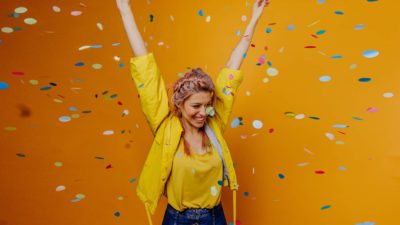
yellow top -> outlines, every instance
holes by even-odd
[[[223,168],[221,159],[216,149],[212,145],[211,152],[200,154],[192,150],[190,156],[187,156],[184,152],[184,148],[183,137],[180,142],[173,161],[172,172],[167,183],[167,193],[168,203],[178,211],[182,211],[187,208],[212,208],[220,203],[221,195],[223,172]]]

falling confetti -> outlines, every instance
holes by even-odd
[[[363,52],[363,56],[366,58],[374,58],[378,56],[379,55],[379,51],[375,50],[367,50]]]

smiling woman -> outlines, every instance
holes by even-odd
[[[228,147],[222,135],[229,119],[236,96],[236,92],[243,79],[243,74],[239,69],[243,60],[243,56],[250,44],[256,26],[265,6],[268,5],[268,0],[258,0],[254,3],[252,17],[243,36],[231,55],[226,65],[219,74],[215,86],[210,76],[200,68],[193,69],[187,73],[174,84],[172,97],[169,101],[165,86],[153,53],[148,53],[137,27],[130,6],[130,0],[116,0],[133,51],[136,56],[131,59],[131,71],[133,79],[137,86],[142,108],[152,131],[155,136],[155,140],[138,182],[137,193],[139,197],[145,204],[150,225],[152,222],[150,214],[154,214],[158,202],[162,194],[168,198],[168,206],[164,214],[163,225],[197,224],[208,225],[227,225],[221,201],[222,186],[229,186],[233,192],[233,220],[236,221],[236,192],[238,188],[235,171]]]

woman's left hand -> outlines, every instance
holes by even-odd
[[[252,19],[258,20],[261,16],[265,7],[269,5],[269,0],[256,0],[254,4],[253,3],[253,8]]]

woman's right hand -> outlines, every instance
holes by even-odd
[[[117,6],[119,10],[123,10],[130,9],[130,0],[116,0]]]

